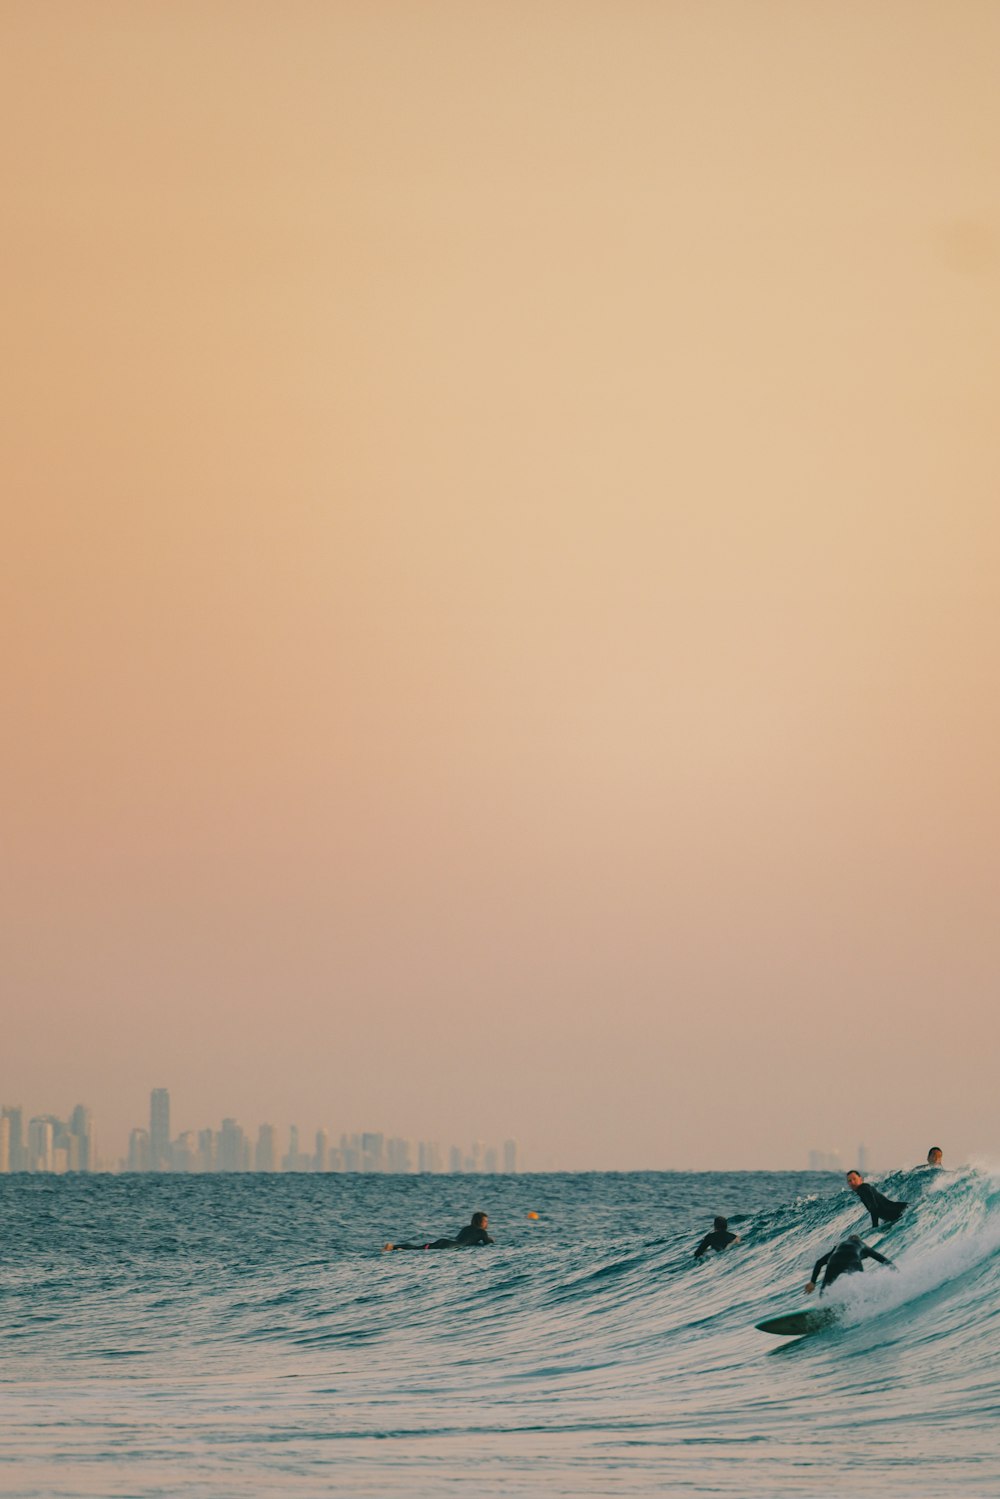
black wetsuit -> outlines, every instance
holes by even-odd
[[[739,1236],[726,1230],[714,1230],[704,1237],[694,1252],[694,1257],[699,1258],[709,1249],[721,1252]]]
[[[895,1202],[888,1199],[870,1184],[863,1181],[854,1191],[871,1215],[871,1225],[873,1229],[877,1228],[880,1220],[891,1223],[897,1221],[908,1205],[906,1202]]]
[[[403,1243],[395,1244],[392,1248],[405,1250],[422,1249],[438,1249],[477,1246],[495,1242],[484,1228],[467,1224],[455,1238],[444,1238],[421,1244]]]
[[[864,1259],[871,1258],[882,1264],[891,1265],[891,1261],[859,1240],[849,1239],[839,1244],[816,1262],[811,1277],[813,1284],[817,1282],[821,1270],[826,1266],[821,1293],[841,1275],[862,1272]]]
[[[472,1246],[490,1244],[495,1242],[484,1228],[470,1224],[462,1228],[454,1241],[460,1246]]]

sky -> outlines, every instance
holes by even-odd
[[[237,1119],[455,1141],[519,1139],[526,1165],[558,1169],[798,1167],[813,1147],[911,1165],[939,1142],[948,1161],[1000,1155],[996,1092],[1000,967],[1000,451],[996,432],[1000,359],[1000,9],[988,0],[754,0],[336,0],[6,1],[0,26],[0,151],[3,163],[0,624],[4,661],[0,1100],[45,1113],[92,1105],[102,1152],[120,1154],[155,1085],[170,1087],[175,1129]]]

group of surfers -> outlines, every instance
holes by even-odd
[[[805,1289],[808,1295],[814,1291],[822,1273],[820,1295],[842,1275],[863,1272],[865,1258],[895,1268],[891,1260],[863,1242],[859,1234],[854,1233],[844,1238],[817,1260]],[[872,1230],[878,1228],[880,1222],[895,1223],[910,1204],[891,1200],[866,1181],[860,1171],[853,1169],[846,1173],[847,1185],[870,1212]],[[720,1253],[740,1238],[729,1230],[727,1218],[715,1217],[713,1231],[705,1236],[694,1251],[695,1259],[700,1258],[710,1249]],[[927,1153],[926,1168],[936,1169],[943,1168],[943,1152],[939,1146],[933,1146]]]
[[[811,1295],[823,1273],[820,1295],[842,1275],[861,1272],[866,1258],[894,1268],[892,1261],[864,1243],[858,1234],[850,1234],[817,1260],[805,1289]],[[873,1231],[881,1222],[895,1223],[910,1204],[890,1200],[864,1179],[860,1171],[853,1169],[846,1173],[847,1185],[869,1211]],[[453,1237],[444,1237],[425,1243],[385,1243],[385,1251],[402,1250],[463,1248],[495,1243],[488,1231],[488,1214],[478,1211],[473,1214],[470,1222]],[[713,1229],[703,1237],[694,1252],[694,1258],[699,1259],[710,1250],[720,1253],[739,1241],[739,1236],[730,1231],[726,1217],[716,1216]],[[927,1153],[926,1164],[928,1168],[943,1168],[943,1154],[940,1147],[934,1145]]]

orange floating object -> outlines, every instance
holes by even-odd
[[[529,1211],[527,1214],[527,1218],[531,1220],[535,1220],[539,1219],[539,1214],[535,1211]]]

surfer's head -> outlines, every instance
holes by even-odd
[[[485,1229],[488,1224],[488,1215],[484,1212],[476,1212],[472,1214],[471,1222],[471,1226],[475,1228],[480,1228]]]
[[[848,1186],[853,1190],[857,1190],[863,1182],[863,1176],[858,1170],[852,1169],[846,1173],[846,1178]]]
[[[722,1216],[716,1216],[714,1219],[714,1227],[716,1231],[725,1232],[728,1230],[728,1219]]]
[[[928,1151],[927,1158],[927,1164],[934,1166],[940,1166],[943,1158],[943,1152],[940,1147],[934,1146]]]

